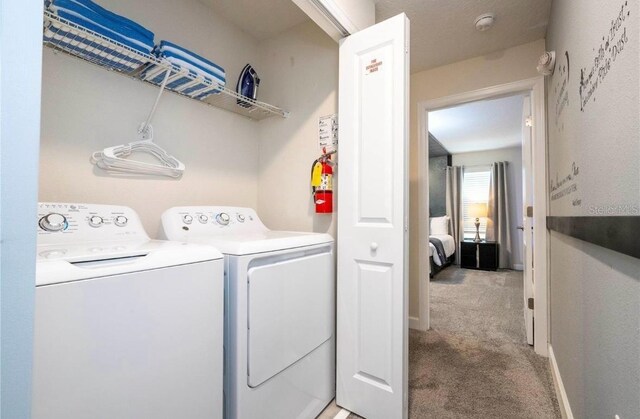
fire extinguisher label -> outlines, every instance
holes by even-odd
[[[332,175],[326,174],[322,174],[321,178],[321,182],[320,189],[323,190],[331,190],[333,189],[332,180]]]

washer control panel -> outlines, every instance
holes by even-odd
[[[67,243],[86,241],[132,240],[149,239],[136,213],[130,208],[121,206],[43,202],[39,203],[37,224],[39,245]]]
[[[180,237],[202,234],[203,235],[233,234],[264,231],[266,228],[259,218],[254,210],[250,208],[240,207],[214,206],[216,207],[200,206],[192,207],[176,207],[168,209],[162,216],[163,229],[166,237],[179,237],[175,234],[180,233]]]

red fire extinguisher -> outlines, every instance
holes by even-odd
[[[311,183],[316,213],[333,213],[333,164],[331,161],[331,154],[336,153],[333,150],[332,152],[323,154],[322,156],[314,161],[312,166]]]

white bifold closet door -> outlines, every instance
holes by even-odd
[[[407,417],[408,309],[408,142],[409,20],[402,14],[344,38],[340,47],[339,92],[340,142],[337,285],[337,404],[368,419],[398,419]]]

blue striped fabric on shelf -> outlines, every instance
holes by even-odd
[[[172,90],[196,99],[201,100],[211,95],[220,93],[220,88],[224,87],[226,81],[224,68],[182,47],[167,41],[162,41],[153,51],[157,56],[171,66],[172,71],[166,87]],[[166,67],[151,64],[142,74],[142,78],[154,84],[160,85],[164,79]]]
[[[94,32],[102,35],[143,53],[150,53],[154,46],[153,33],[149,31],[127,19],[109,12],[109,14],[101,14],[97,12],[76,0],[55,0],[50,4],[49,9],[62,18],[86,28]],[[131,27],[134,23],[136,27]],[[87,0],[83,1],[87,4]]]
[[[171,72],[166,87],[167,89],[201,100],[211,95],[220,93],[220,89],[221,85],[215,80],[203,76],[187,69],[181,68],[175,65],[171,65]],[[167,67],[153,64],[142,72],[141,77],[145,80],[156,85],[160,85],[165,77]]]
[[[130,29],[139,32],[145,39],[149,39],[153,44],[154,33],[149,30],[136,22],[125,17],[116,14],[108,10],[103,8],[97,4],[90,0],[73,0],[77,3],[96,12],[101,15],[117,22],[119,25],[124,26]]]
[[[216,79],[223,84],[225,83],[225,71],[222,67],[203,57],[178,45],[165,40],[161,41],[158,49],[162,57],[166,58],[171,62],[181,66],[185,66],[196,72],[205,74]]]
[[[116,46],[109,42],[96,37],[87,38],[79,31],[71,32],[54,23],[45,29],[43,36],[44,41],[70,53],[95,63],[122,71],[129,72],[136,70],[148,61],[141,55]]]
[[[122,17],[101,7],[89,0],[52,0],[45,3],[50,13],[58,17],[49,19],[44,31],[43,37],[44,41],[58,48],[97,64],[121,71],[130,72],[134,71],[150,61],[150,54],[154,46],[154,34],[150,31],[132,20]]]

